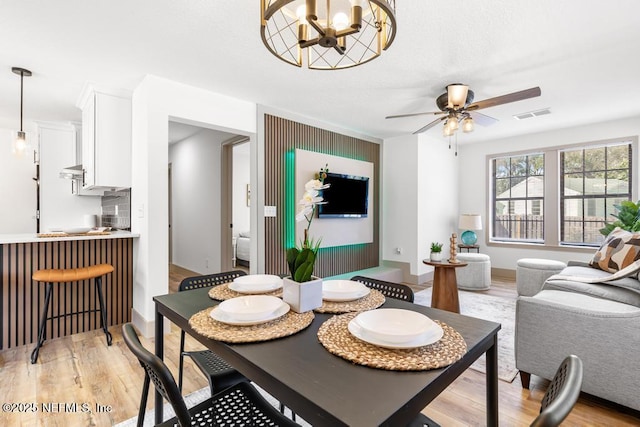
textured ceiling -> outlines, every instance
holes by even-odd
[[[259,31],[259,1],[164,0],[110,1],[84,0],[47,1],[5,0],[0,9],[0,125],[17,127],[19,122],[19,77],[11,72],[12,65],[30,69],[34,76],[25,79],[25,120],[80,120],[80,113],[74,103],[85,81],[133,90],[147,73],[329,122],[372,136],[383,138],[411,133],[433,119],[426,117],[385,120],[386,115],[435,110],[435,99],[449,82],[469,83],[477,101],[540,85],[543,96],[481,111],[501,121],[488,128],[477,126],[475,132],[461,136],[460,141],[464,143],[640,115],[640,54],[640,3],[636,0],[587,1],[521,0],[465,1],[439,0],[397,0],[397,37],[391,48],[379,58],[363,66],[337,71],[315,71],[293,67],[273,57],[261,43]],[[553,114],[517,122],[511,115],[549,107]],[[429,130],[430,135],[440,136],[440,128]]]

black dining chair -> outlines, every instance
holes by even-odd
[[[176,426],[184,427],[214,425],[238,426],[242,425],[279,426],[300,426],[282,415],[261,396],[259,392],[250,384],[246,382],[240,382],[213,395],[209,398],[191,408],[187,408],[184,400],[171,372],[161,359],[149,351],[142,345],[132,323],[125,323],[122,329],[124,341],[145,371],[145,376],[137,423],[138,427],[143,426],[150,381],[153,381],[155,388],[172,406],[176,416],[160,424],[163,427]]]
[[[583,364],[580,358],[574,355],[569,355],[563,360],[546,391],[541,403],[541,408],[540,413],[530,426],[533,427],[557,427],[567,417],[572,410],[579,397],[581,389],[583,377]]]
[[[384,296],[409,302],[414,302],[414,294],[411,288],[407,285],[376,279],[366,277],[357,275],[352,277],[351,280],[360,282],[364,284],[368,287],[380,291]]]
[[[178,388],[182,392],[184,359],[185,356],[190,357],[196,365],[208,379],[212,395],[217,392],[225,388],[236,384],[243,381],[248,381],[244,376],[228,364],[226,361],[210,350],[188,351],[184,350],[186,333],[182,329],[180,340],[180,351],[178,381]],[[184,279],[179,285],[178,292],[216,286],[226,283],[232,282],[235,278],[246,275],[241,269],[213,274],[189,277]]]

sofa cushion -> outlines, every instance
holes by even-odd
[[[612,273],[622,270],[633,264],[637,264],[640,269],[640,233],[634,233],[617,228],[609,234],[591,260],[590,265],[595,268]],[[633,270],[630,274],[637,272],[637,268]]]
[[[568,267],[559,274],[552,276],[546,281],[543,287],[544,290],[556,290],[572,292],[594,296],[600,298],[640,307],[640,282],[632,278],[624,278],[616,280],[597,283],[586,283],[582,281],[572,280],[568,278],[591,279],[603,279],[610,276],[610,274],[599,270],[588,267]]]

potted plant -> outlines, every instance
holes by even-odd
[[[442,260],[442,249],[443,243],[433,242],[431,243],[430,254],[430,260],[433,262],[441,262]]]
[[[614,203],[614,208],[618,211],[617,214],[610,215],[617,219],[612,223],[605,222],[605,227],[599,230],[602,235],[607,236],[617,227],[618,227],[624,230],[635,232],[640,230],[640,200],[636,203],[629,201],[623,201],[618,205]]]
[[[318,175],[319,179],[312,179],[305,184],[305,192],[299,203],[300,209],[296,217],[296,221],[306,220],[307,223],[300,246],[287,249],[287,262],[291,276],[283,278],[283,300],[291,306],[292,310],[301,313],[322,306],[322,279],[312,276],[318,251],[320,247],[321,239],[315,240],[309,237],[309,230],[314,217],[317,205],[326,203],[320,195],[320,191],[330,186],[323,183],[324,178],[328,169],[323,167]]]

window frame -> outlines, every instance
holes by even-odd
[[[619,145],[630,142],[632,152],[630,173],[631,193],[631,200],[637,201],[640,184],[638,171],[639,163],[638,136],[624,136],[609,139],[543,147],[538,147],[530,149],[490,154],[486,155],[487,172],[486,177],[486,204],[487,232],[485,236],[487,246],[511,248],[515,246],[525,248],[578,251],[591,253],[599,244],[561,243],[560,238],[561,213],[560,208],[560,152],[580,148],[595,148],[599,146]],[[517,240],[507,240],[493,237],[494,211],[494,181],[493,160],[499,158],[538,154],[544,154],[544,194],[543,199],[544,221],[544,242],[536,242]]]

